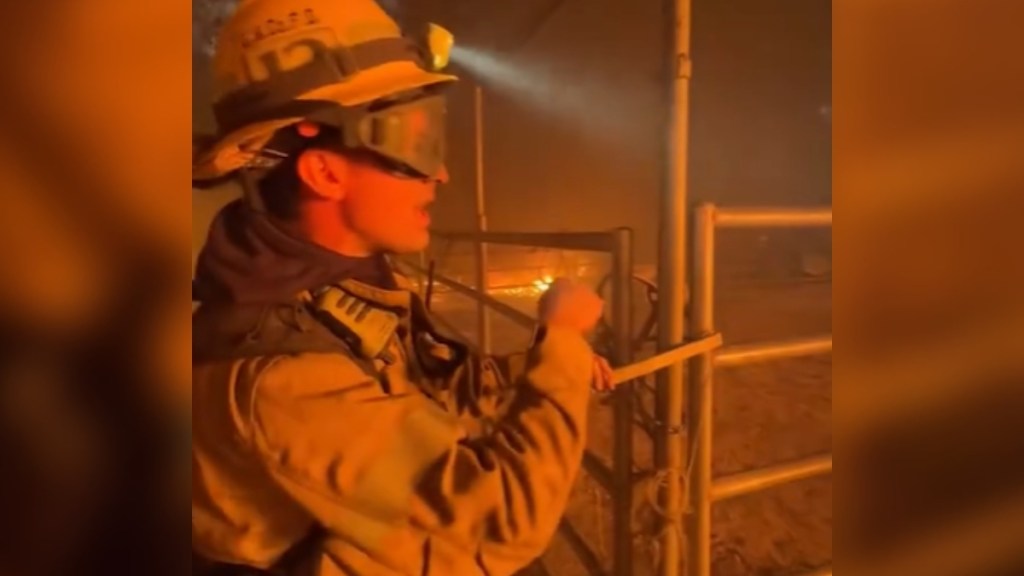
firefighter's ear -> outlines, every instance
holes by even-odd
[[[331,201],[342,201],[345,196],[345,184],[348,174],[348,166],[345,159],[339,155],[328,151],[313,148],[302,152],[296,166],[299,178],[303,182],[304,194],[316,200]]]

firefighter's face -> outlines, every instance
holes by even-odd
[[[332,210],[336,218],[337,232],[346,234],[349,255],[358,256],[381,252],[404,254],[422,251],[429,245],[431,218],[429,210],[435,199],[437,184],[448,179],[445,169],[434,178],[415,178],[395,171],[369,156],[342,155],[330,152],[313,151],[305,153],[299,164],[300,176],[312,194],[312,202],[324,205],[315,209]]]

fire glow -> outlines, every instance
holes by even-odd
[[[532,285],[540,292],[544,292],[548,291],[551,287],[554,281],[553,277],[549,276],[546,276],[542,278],[535,281]]]

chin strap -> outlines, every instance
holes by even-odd
[[[267,209],[259,189],[260,172],[251,168],[244,168],[238,171],[238,180],[242,188],[244,198],[249,207],[253,210],[260,213],[267,213]]]

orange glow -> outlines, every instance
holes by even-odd
[[[550,288],[554,281],[554,278],[550,276],[544,276],[544,277],[535,281],[533,285],[537,290],[541,292],[545,292]]]

